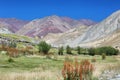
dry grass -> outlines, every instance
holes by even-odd
[[[47,70],[48,71],[34,72],[24,72],[20,73],[14,72],[4,74],[0,73],[0,80],[62,80],[61,77],[61,73],[60,75],[58,70],[58,72],[54,72]]]
[[[101,65],[97,63],[95,63],[94,65],[95,71],[94,69],[93,75],[97,77],[101,74],[101,71],[104,66],[105,65]]]

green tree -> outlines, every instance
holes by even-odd
[[[16,48],[17,46],[18,45],[14,42],[10,42],[9,45],[9,47]]]
[[[89,55],[94,56],[96,51],[95,52],[95,48],[90,48],[89,50],[88,48],[88,53]]]
[[[106,55],[117,55],[119,52],[120,51],[112,47],[108,46],[106,47],[101,47],[96,50],[98,50],[100,55],[102,55],[102,53],[106,53]]]
[[[48,44],[44,41],[42,41],[38,44],[39,50],[39,52],[43,52],[45,55],[48,54],[49,51],[51,47],[52,46]]]
[[[81,54],[81,49],[79,45],[77,48],[77,53],[80,54]]]
[[[64,48],[62,47],[64,46],[60,47],[58,50],[58,54],[60,55],[63,55]]]
[[[66,48],[66,53],[68,54],[72,54],[71,50],[72,50],[70,46],[68,44]]]

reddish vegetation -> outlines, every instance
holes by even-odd
[[[7,48],[8,55],[11,57],[17,57],[18,55],[18,49],[14,48]]]
[[[7,51],[7,54],[11,57],[17,57],[18,55],[19,50],[15,48],[10,47],[2,45],[2,47],[0,47],[0,50]]]
[[[93,69],[93,65],[87,60],[84,60],[79,64],[77,60],[76,60],[74,65],[73,63],[69,61],[65,61],[64,64],[64,66],[62,70],[62,74],[64,78],[64,80],[85,80],[83,79],[87,80],[91,80],[91,76],[94,68]]]
[[[2,45],[2,47],[0,47],[0,50],[5,51],[7,51],[7,55],[11,57],[18,57],[20,53],[21,54],[27,54],[25,53],[29,54],[33,54],[34,53],[30,50],[34,49],[30,46],[27,46],[27,47],[23,49],[19,49],[6,46]]]

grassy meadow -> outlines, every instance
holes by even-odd
[[[86,76],[86,75],[93,80],[99,80],[97,79],[101,74],[102,72],[108,69],[113,69],[119,71],[120,63],[120,55],[114,53],[119,53],[119,51],[113,48],[109,47],[95,48],[97,49],[92,48],[88,49],[82,48],[79,47],[74,49],[69,47],[68,45],[66,49],[62,48],[64,47],[58,48],[53,48],[48,44],[44,42],[41,42],[41,43],[35,46],[27,46],[22,44],[24,43],[11,43],[8,45],[3,44],[3,45],[0,46],[0,80],[66,80],[65,78],[63,72],[64,71],[66,76],[70,73],[69,77],[71,77],[71,72],[72,74],[72,75],[77,74],[76,76],[71,78],[78,78],[77,76],[82,74],[82,76]],[[111,55],[103,54],[99,54],[104,52],[100,52],[102,51],[107,51],[105,52],[109,54],[112,50],[112,54]],[[86,62],[82,63],[83,60],[87,60]],[[75,70],[77,70],[79,69],[79,70],[78,74]],[[65,63],[65,61],[68,61],[68,63]],[[87,69],[87,73],[84,71]],[[87,66],[87,67],[85,70],[85,66]],[[72,79],[67,79],[67,80],[71,80]],[[77,59],[77,63],[75,62]],[[81,69],[82,72],[80,72]],[[68,72],[67,71],[71,70]],[[67,64],[67,68],[66,66]],[[89,75],[90,73],[90,77]],[[91,75],[92,73],[92,77]],[[80,80],[80,78],[78,79]],[[78,53],[79,52],[81,53]],[[77,66],[79,67],[76,67]],[[92,68],[89,68],[90,67]]]
[[[88,59],[90,62],[93,58],[93,56],[85,55],[75,55],[77,56],[69,55],[60,56],[56,55],[51,55],[51,59],[47,59],[46,56],[36,55],[32,55],[22,56],[17,58],[13,58],[14,62],[8,62],[9,57],[5,55],[0,55],[0,80],[63,80],[62,76],[61,71],[63,67],[64,60],[67,58],[68,58],[72,61],[74,61],[75,58],[77,58],[79,62],[80,61],[86,59]],[[103,60],[102,61],[101,56],[94,56],[95,60],[96,58],[96,62],[92,62],[92,63],[94,66],[94,74],[93,72],[94,77],[96,77],[100,75],[102,71],[102,70],[106,69],[107,65],[109,68],[109,66],[114,65],[120,65],[120,56],[107,56],[105,60]]]

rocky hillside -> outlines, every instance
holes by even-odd
[[[94,47],[107,46],[112,46],[119,49],[120,51],[120,29],[119,29],[115,31],[109,35],[106,36],[99,39],[94,40],[89,42],[81,43],[80,46],[83,47]]]
[[[89,28],[82,36],[80,36],[74,40],[74,41],[69,44],[72,46],[77,46],[78,44],[82,45],[87,43],[92,42],[99,39],[103,38],[107,36],[109,36],[114,32],[119,29],[120,29],[120,11],[118,11],[114,13],[113,14],[103,21],[102,22],[90,27]]]
[[[24,45],[34,45],[38,44],[40,40],[29,37],[17,35],[15,34],[0,34],[0,43],[1,45],[3,41],[4,43],[8,44],[12,42],[19,43],[17,44]]]
[[[87,28],[89,27],[87,26],[81,26],[74,28],[66,32],[62,33],[55,34],[51,33],[44,37],[43,40],[50,44],[52,44],[52,45],[57,47],[58,46],[64,45],[65,43],[73,41],[73,40],[79,36],[81,36],[85,31],[86,33]]]

